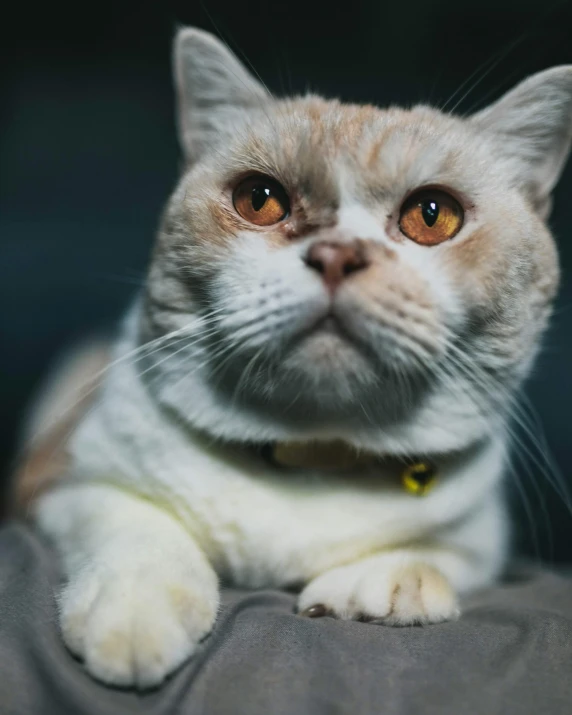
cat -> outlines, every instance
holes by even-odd
[[[511,405],[533,364],[559,282],[558,254],[546,224],[551,193],[566,160],[572,134],[572,66],[555,67],[529,78],[480,113],[463,119],[426,106],[405,109],[350,105],[313,95],[276,100],[220,41],[199,29],[182,28],[174,40],[174,69],[184,170],[164,212],[145,287],[130,309],[101,372],[100,387],[69,440],[65,473],[34,499],[33,516],[60,553],[66,578],[59,600],[62,637],[95,678],[112,685],[154,688],[193,653],[214,625],[219,605],[219,577],[244,587],[299,587],[298,617],[330,616],[394,625],[439,623],[459,616],[458,596],[496,581],[511,549],[502,478],[506,466]],[[44,404],[39,422],[57,424],[61,416]]]

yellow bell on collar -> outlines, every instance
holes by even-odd
[[[380,463],[380,459],[373,455],[356,449],[341,441],[321,442],[289,442],[268,444],[265,450],[266,455],[274,464],[290,468],[314,469],[331,471],[368,468]],[[433,464],[427,461],[412,462],[403,469],[400,475],[401,483],[406,492],[416,496],[425,496],[433,487],[437,480],[437,471]]]
[[[437,480],[437,475],[435,467],[428,462],[420,461],[409,465],[404,469],[401,475],[402,484],[405,490],[410,493],[417,496],[425,496],[433,487]]]

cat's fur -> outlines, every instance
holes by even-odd
[[[506,459],[506,426],[513,396],[530,370],[559,280],[554,242],[545,224],[551,193],[566,158],[572,131],[572,67],[555,68],[527,80],[491,107],[465,120],[424,106],[406,110],[347,105],[313,96],[276,101],[215,38],[195,29],[182,29],[175,41],[175,66],[185,170],[164,214],[146,288],[127,316],[96,402],[71,439],[69,478],[37,500],[36,517],[62,555],[67,579],[60,599],[63,637],[93,675],[109,683],[147,687],[158,683],[190,654],[213,626],[218,606],[218,574],[246,587],[301,585],[300,610],[320,603],[339,617],[375,619],[388,624],[431,623],[457,616],[457,595],[488,584],[498,576],[507,555],[507,527],[500,482]],[[275,441],[335,440],[384,456],[431,456],[439,466],[440,482],[424,499],[401,491],[389,466],[363,475],[279,470],[249,447]],[[397,224],[401,203],[412,190],[426,185],[446,187],[465,205],[465,223],[457,237],[437,246],[421,246],[403,236]],[[293,218],[275,227],[249,227],[232,208],[231,190],[238,177],[252,170],[276,177],[293,197]],[[367,251],[370,267],[348,277],[331,299],[319,275],[303,262],[310,245],[321,239],[342,242],[359,239]],[[334,313],[342,331],[315,327],[326,314]]]

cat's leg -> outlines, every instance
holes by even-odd
[[[502,567],[506,553],[506,521],[502,505],[496,497],[480,507],[460,524],[426,543],[421,542],[402,548],[380,552],[356,562],[326,571],[312,580],[301,593],[298,604],[299,612],[312,617],[330,614],[343,619],[374,620],[390,625],[405,625],[435,623],[456,618],[459,613],[458,594],[488,585],[497,577]]]
[[[191,536],[176,519],[149,502],[110,486],[96,485],[77,485],[59,488],[41,498],[37,508],[37,518],[41,527],[55,543],[62,558],[67,580],[59,599],[61,628],[65,642],[72,651],[83,659],[89,672],[95,677],[109,684],[144,687],[155,686],[194,652],[199,642],[211,629],[215,620],[219,601],[217,578],[207,559]]]

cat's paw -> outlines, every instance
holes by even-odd
[[[407,563],[384,563],[382,558],[378,564],[374,558],[363,562],[336,568],[322,574],[308,584],[300,595],[298,607],[301,614],[313,617],[330,614],[343,619],[374,621],[397,626],[436,623],[456,618],[459,612],[455,593],[448,581],[436,568],[419,561]]]
[[[146,569],[127,570],[121,573],[102,566],[91,565],[72,577],[60,596],[60,621],[63,637],[70,650],[84,660],[87,669],[92,676],[108,684],[144,688],[156,686],[194,652],[199,642],[213,627],[218,607],[218,590],[215,576],[203,573],[199,579],[195,573],[169,568],[155,563]]]

